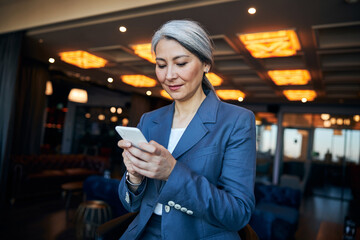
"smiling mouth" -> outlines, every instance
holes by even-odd
[[[174,85],[172,86],[168,86],[168,87],[171,91],[175,91],[181,88],[182,85]]]

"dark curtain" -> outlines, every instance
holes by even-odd
[[[4,34],[0,35],[0,190],[1,194],[0,205],[0,213],[4,205],[6,198],[6,190],[8,173],[10,161],[10,153],[12,130],[13,111],[12,111],[15,104],[15,91],[16,77],[18,69],[19,58],[23,36],[23,32],[17,32],[15,33]]]
[[[12,155],[26,154],[24,155],[33,154],[39,154],[42,137],[42,133],[44,126],[44,115],[46,104],[46,98],[45,94],[46,82],[50,78],[49,75],[48,66],[35,60],[24,59],[21,65],[15,91],[15,110],[14,128],[12,150]]]

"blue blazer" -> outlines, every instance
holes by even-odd
[[[163,203],[162,226],[161,224],[162,239],[184,239],[188,240],[211,239],[240,239],[237,232],[248,223],[255,206],[254,190],[256,148],[255,129],[255,119],[252,112],[243,108],[222,102],[210,91],[182,136],[172,154],[177,162],[166,183],[160,189],[161,181],[152,179],[145,179],[141,187],[135,195],[128,189],[124,176],[119,186],[119,196],[125,208],[131,212],[140,211],[121,238],[131,240],[139,238],[158,203]],[[138,126],[149,141],[153,140],[167,148],[168,144],[174,111],[174,103],[143,115]]]

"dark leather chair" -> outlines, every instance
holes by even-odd
[[[132,222],[135,217],[136,217],[137,213],[128,213],[109,221],[99,226],[96,233],[97,237],[95,238],[98,240],[118,240],[125,231],[130,223]],[[257,240],[259,239],[257,235],[254,230],[253,230],[249,224],[248,223],[245,227],[238,232],[242,240]]]

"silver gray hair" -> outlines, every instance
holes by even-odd
[[[156,55],[156,47],[161,39],[171,39],[176,41],[186,49],[198,57],[201,62],[205,63],[210,65],[210,68],[213,64],[213,43],[209,37],[208,33],[205,30],[199,23],[191,20],[171,20],[161,26],[159,30],[157,30],[153,36],[152,41],[152,50]],[[215,89],[207,78],[204,72],[203,81],[202,79],[203,86],[215,92]]]

